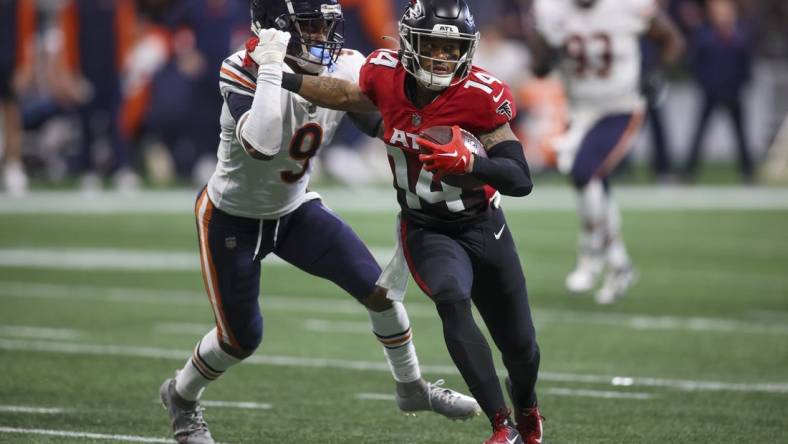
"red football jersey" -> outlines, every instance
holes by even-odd
[[[387,145],[390,165],[392,170],[397,197],[404,214],[426,221],[457,221],[476,216],[487,208],[488,200],[496,191],[489,186],[471,189],[463,189],[433,180],[433,174],[424,169],[418,158],[419,148],[415,140],[421,131],[434,126],[445,125],[457,125],[477,136],[490,132],[513,119],[516,113],[513,97],[507,85],[478,67],[473,66],[469,75],[465,80],[444,90],[433,102],[422,108],[417,108],[407,97],[405,91],[405,80],[408,74],[399,62],[396,52],[382,49],[371,53],[361,69],[359,81],[360,88],[375,104],[382,115],[385,126],[384,141]]]

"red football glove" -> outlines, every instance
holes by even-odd
[[[416,140],[420,148],[429,150],[431,154],[420,154],[419,159],[424,165],[425,169],[436,174],[435,180],[438,180],[445,175],[459,175],[469,172],[472,155],[471,151],[465,146],[463,136],[459,126],[455,125],[452,128],[452,138],[450,142],[444,145],[440,145],[418,136]]]
[[[254,67],[257,65],[251,57],[249,53],[255,50],[259,42],[259,38],[257,36],[253,36],[248,38],[245,44],[246,53],[243,62],[243,67]]]

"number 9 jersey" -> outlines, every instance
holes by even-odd
[[[566,82],[569,97],[573,105],[585,108],[602,108],[607,112],[631,112],[642,108],[643,102],[639,89],[641,61],[639,37],[649,26],[658,11],[656,0],[597,0],[591,7],[581,7],[573,0],[535,0],[534,11],[537,29],[551,47],[561,48],[563,54],[561,70]]]
[[[496,191],[491,187],[461,188],[435,181],[433,174],[426,170],[419,159],[419,147],[415,140],[420,132],[431,127],[445,125],[457,125],[479,138],[512,120],[516,113],[514,101],[509,88],[505,83],[473,65],[467,78],[443,90],[432,102],[419,109],[406,97],[405,84],[408,74],[398,59],[396,52],[382,49],[371,53],[361,70],[359,85],[364,94],[374,103],[382,115],[385,126],[385,132],[382,138],[386,144],[398,201],[405,217],[423,225],[436,225],[464,223],[476,218],[484,213]]]
[[[253,158],[245,151],[237,131],[247,117],[256,89],[257,67],[244,65],[245,51],[241,50],[224,60],[220,73],[220,89],[224,102],[220,119],[221,128],[217,168],[208,183],[208,194],[215,206],[227,213],[237,216],[259,219],[276,219],[293,211],[305,201],[318,198],[317,193],[306,193],[311,171],[310,163],[320,147],[330,143],[339,124],[345,113],[315,106],[294,93],[281,89],[281,109],[283,124],[282,138],[279,152],[267,161]],[[364,61],[363,55],[356,51],[344,49],[335,64],[322,75],[357,82],[360,68]],[[282,66],[286,72],[293,72],[286,64]]]

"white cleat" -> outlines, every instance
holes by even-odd
[[[596,303],[604,305],[612,303],[624,296],[628,289],[635,284],[638,278],[637,272],[631,264],[624,267],[610,270],[606,273],[604,282],[602,286],[595,295],[595,299]]]
[[[582,255],[578,257],[576,268],[566,276],[565,283],[567,290],[573,293],[584,293],[593,289],[603,268],[603,261],[598,257],[586,255]]]
[[[5,189],[9,195],[16,197],[20,197],[26,194],[28,190],[28,178],[20,162],[12,162],[5,165],[3,177]]]
[[[400,410],[407,415],[411,415],[415,416],[415,412],[422,411],[432,411],[453,420],[466,420],[479,415],[482,410],[475,399],[471,397],[447,388],[442,387],[445,381],[441,379],[433,383],[427,383],[425,388],[407,396],[396,394],[396,401]]]
[[[175,379],[171,378],[164,381],[160,388],[160,400],[168,413],[175,439],[178,444],[216,444],[203,417],[203,410],[197,401],[191,407],[185,407],[179,404],[176,399],[175,388]]]

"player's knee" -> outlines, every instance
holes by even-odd
[[[573,168],[570,174],[573,186],[578,190],[580,190],[586,187],[593,177],[592,173],[587,171],[583,171],[578,168]]]
[[[390,309],[392,306],[392,301],[387,298],[387,289],[378,286],[375,286],[371,294],[367,297],[359,301],[368,309],[374,312],[381,312]]]
[[[532,334],[522,334],[518,336],[512,336],[506,344],[502,344],[501,347],[502,354],[508,359],[514,361],[520,361],[531,362],[540,359],[540,352],[537,344]]]
[[[237,336],[238,347],[233,347],[234,351],[232,354],[240,359],[244,359],[255,352],[262,342],[263,332],[262,322],[257,322],[251,324]]]

